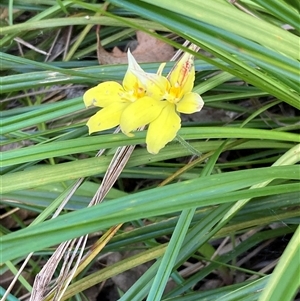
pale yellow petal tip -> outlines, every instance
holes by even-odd
[[[160,76],[162,76],[162,74],[163,70],[166,65],[166,62],[162,63],[161,63],[156,74]]]
[[[146,139],[147,147],[147,151],[151,154],[155,155],[159,153],[169,142],[173,141],[180,127],[179,125],[179,128],[174,130],[173,133],[168,133],[168,137],[163,139],[160,139],[163,137],[157,137],[157,139],[156,140]],[[163,134],[162,136],[164,136]]]
[[[97,130],[93,125],[91,122],[91,117],[86,124],[87,128],[88,126],[88,131],[89,135],[90,135],[95,132],[97,132]]]
[[[90,135],[96,131],[94,130],[89,126],[88,121],[86,124],[87,128],[88,126],[88,131],[89,135]]]
[[[130,49],[128,48],[127,54],[128,62],[128,71],[130,70],[134,70],[142,72],[144,72],[140,66],[137,62],[134,57],[131,53]]]
[[[83,98],[84,103],[86,108],[93,106],[94,106],[95,100],[94,95],[93,97],[93,93],[92,89],[94,88],[92,88],[88,90],[84,93]]]
[[[152,143],[148,142],[147,145],[147,151],[151,154],[155,155],[159,153],[167,144],[173,140],[172,138],[172,140],[167,142],[168,143],[160,143],[159,145],[156,143]]]
[[[198,105],[198,111],[201,111],[204,105],[204,102],[202,98],[198,93],[197,95],[199,96]]]
[[[204,102],[202,98],[198,93],[190,92],[186,94],[185,94],[181,101],[175,105],[178,112],[186,114],[190,114],[201,111],[202,108],[204,104]]]
[[[201,111],[202,107],[203,109],[204,103],[204,102],[202,98],[199,94],[192,92],[191,92],[193,99],[194,97],[195,105],[195,111],[193,112],[197,112]]]
[[[131,127],[128,127],[126,123],[124,127],[124,123],[123,125],[121,120],[120,122],[120,128],[123,134],[124,134],[128,137],[134,137],[134,133],[133,135],[132,130],[135,130]]]
[[[162,148],[158,149],[154,149],[152,148],[148,145],[147,144],[147,149],[148,153],[153,154],[151,155],[155,155],[158,154],[161,149]]]

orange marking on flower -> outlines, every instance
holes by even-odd
[[[190,71],[193,65],[193,64],[190,59],[186,61],[185,61],[182,67],[179,79],[178,78],[178,83],[181,87],[182,86],[185,84],[186,80],[188,77]]]
[[[129,65],[123,81],[123,85],[112,81],[102,83],[86,91],[83,98],[86,106],[94,105],[103,108],[89,119],[87,125],[89,128],[89,134],[100,131],[112,128],[119,125],[123,133],[130,137],[133,131],[142,126],[149,125],[146,138],[147,148],[150,153],[155,154],[159,152],[166,144],[174,139],[181,126],[181,121],[178,113],[191,114],[201,110],[204,103],[200,95],[196,93],[192,92],[195,76],[195,71],[193,61],[193,56],[189,54],[184,54],[167,78],[161,75],[162,71],[161,66],[157,74],[147,73],[141,69],[129,51],[128,58]]]
[[[134,85],[133,90],[133,96],[137,99],[143,97],[145,94],[145,90],[144,88],[139,86],[139,85],[137,81]]]

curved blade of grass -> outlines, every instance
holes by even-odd
[[[276,161],[272,166],[278,166],[291,165],[295,164],[300,161],[300,143],[289,150]],[[243,199],[236,203],[231,209],[224,217],[221,222],[221,224],[225,224],[233,215],[249,201],[249,199]],[[271,179],[268,181],[253,185],[250,189],[254,188],[263,187],[267,185],[271,182]]]
[[[68,114],[85,110],[85,108],[81,97],[62,102],[58,102],[53,104],[46,105],[42,105],[31,111],[15,116],[8,117],[2,120],[1,134],[4,135],[20,129],[25,129],[29,127],[34,126],[40,123],[66,116]]]
[[[129,258],[125,259],[99,271],[78,281],[73,284],[71,284],[62,300],[66,300],[78,292],[83,290],[107,279],[115,275],[117,275],[134,267],[142,264],[149,261],[161,256],[165,250],[165,246],[160,246],[143,252]],[[153,266],[148,269],[152,271]],[[47,299],[44,301],[49,301],[52,299]],[[133,301],[133,299],[129,300]]]
[[[258,225],[270,224],[279,220],[285,220],[299,216],[299,210],[294,209],[299,200],[297,192],[288,194],[266,197],[262,198],[258,201],[253,201],[248,204],[234,216],[231,225],[224,226],[219,232],[217,236],[225,236],[231,233],[240,231]],[[118,234],[116,239],[113,239],[111,243],[106,247],[106,251],[111,251],[123,247],[127,244],[138,242],[171,234],[177,222],[178,216],[154,223],[141,228],[135,229],[129,232]],[[23,190],[18,193],[13,193],[2,196],[5,200],[3,203],[13,207],[17,207],[40,213],[43,208],[47,208],[51,203],[59,194],[45,189],[42,193],[38,190]],[[90,199],[94,194],[97,188],[87,195],[91,197],[85,197],[84,201],[80,201],[80,196],[76,196],[70,200],[65,208],[68,210],[78,210],[87,207]],[[193,225],[201,220],[212,211],[212,207],[196,211],[192,224]],[[112,196],[108,194],[107,199],[114,199],[126,195],[119,192],[109,191]],[[62,191],[62,188],[58,188],[58,191]],[[83,186],[87,183],[86,181]]]
[[[172,270],[177,257],[191,222],[195,212],[194,208],[183,211],[177,224],[172,235],[171,239],[165,252],[155,276],[150,290],[146,301],[156,301],[161,300],[162,295],[164,291]]]
[[[32,16],[33,17],[28,20],[29,21],[23,22],[21,27],[26,30],[26,26],[31,22],[40,20],[44,18],[50,18],[54,15],[60,12],[62,8],[61,7],[60,5],[56,3],[51,3],[50,1],[46,3],[51,7],[44,9],[42,9],[42,11],[36,15]],[[21,36],[21,33],[17,31],[12,31],[1,39],[0,42],[0,48],[5,45],[9,45],[13,39],[13,38],[17,36]],[[73,1],[71,0],[67,0],[62,4],[66,7],[70,6],[71,5]],[[7,26],[8,28],[12,26]],[[12,2],[14,1],[9,1]],[[14,26],[16,25],[11,25]]]
[[[8,75],[1,78],[1,92],[3,93],[28,89],[54,85],[72,83],[84,84],[86,83],[90,85],[97,84],[102,81],[111,80],[122,80],[127,69],[127,65],[117,64],[119,65],[104,65],[71,69],[68,69],[56,66],[54,64],[37,62],[28,59],[22,58],[4,53],[0,53],[2,61],[2,67],[18,70],[21,74]],[[197,71],[214,70],[218,69],[214,65],[206,63],[202,61],[196,60],[194,65]],[[141,64],[142,67],[146,72],[155,73],[159,64],[157,63],[148,63],[146,64]],[[49,71],[44,71],[27,72],[25,78],[23,74],[30,66],[30,71],[34,68],[40,70],[47,70]],[[171,63],[167,63],[165,69],[166,73],[170,71],[173,64]]]
[[[105,203],[66,214],[55,219],[4,236],[2,240],[2,260],[6,261],[39,249],[95,231],[109,227],[119,223],[168,213],[199,206],[205,206],[224,203],[233,202],[237,200],[256,197],[266,195],[271,195],[295,191],[299,188],[299,184],[286,184],[269,187],[241,190],[244,188],[272,179],[292,179],[299,180],[299,171],[297,166],[281,166],[277,167],[260,168],[214,175],[207,177],[205,183],[200,179],[196,179],[138,193]]]
[[[253,0],[253,2],[257,3],[261,6],[263,7],[270,13],[277,17],[284,22],[292,26],[297,30],[300,31],[299,20],[299,15],[296,10],[291,7],[288,2],[283,1],[281,0],[271,1],[257,0]]]
[[[231,260],[233,260],[245,252],[246,252],[255,246],[263,242],[263,241],[289,233],[293,233],[295,231],[295,227],[284,227],[276,229],[276,231],[271,230],[267,230],[262,232],[257,233],[247,239],[238,245],[231,251],[225,254],[220,256],[217,261],[211,261],[209,265],[203,268],[196,274],[192,276],[188,279],[181,285],[176,288],[167,294],[166,297],[172,297],[180,295],[186,293],[187,289],[192,287],[202,280],[214,270],[220,268],[221,263],[227,263]],[[243,291],[238,291],[232,294],[239,297],[234,300],[240,300],[241,294],[243,294]],[[223,300],[223,295],[219,297],[220,301]],[[207,234],[211,237],[212,232]]]
[[[172,270],[176,261],[179,252],[182,247],[182,244],[185,238],[191,222],[194,216],[197,207],[185,210],[181,214],[177,224],[175,228],[165,253],[161,261],[150,290],[146,301],[160,301],[165,289]],[[210,175],[222,151],[226,144],[225,140],[222,144],[209,159],[201,173],[200,178],[204,178],[209,175]]]
[[[283,53],[296,59],[299,58],[299,51],[293,47],[298,43],[298,38],[291,33],[286,31],[279,27],[260,19],[256,18],[236,9],[233,5],[230,5],[224,1],[212,1],[200,0],[196,1],[190,0],[184,0],[173,3],[171,6],[168,0],[155,1],[143,0],[143,1],[157,6],[173,12],[182,14],[196,20],[200,20],[209,24],[215,25],[219,27],[256,42],[269,48]],[[120,4],[121,1],[112,0],[111,2]],[[133,3],[133,0],[126,0],[127,3]],[[299,20],[294,13],[295,20]],[[286,8],[289,5],[285,5]]]
[[[12,191],[20,190],[53,183],[95,175],[104,174],[112,155],[108,155],[102,158],[92,158],[63,163],[55,165],[37,166],[33,169],[24,170],[6,174],[1,177],[2,184],[0,188],[1,193],[6,193]],[[145,149],[135,151],[128,163],[128,167],[141,165],[190,155],[190,151],[178,144],[174,144],[165,148],[157,155],[150,155]],[[253,148],[253,149],[274,147],[287,149],[286,148],[292,146],[287,144],[268,142],[267,140],[265,143],[258,141],[253,141],[252,144],[245,143],[234,149],[246,149]],[[191,143],[193,147],[202,151],[210,151],[216,148],[218,143],[206,145],[204,144]]]
[[[81,153],[98,149],[111,148],[122,145],[144,143],[145,132],[140,133],[136,132],[133,138],[126,137],[122,134],[112,134],[81,138],[62,141],[55,141],[43,144],[32,146],[25,148],[17,149],[2,153],[2,167],[54,157],[77,153]],[[182,128],[178,134],[187,140],[214,138],[231,138],[254,139],[260,139],[280,141],[300,142],[300,136],[296,134],[283,132],[257,129],[222,127],[193,127],[188,128]],[[61,108],[58,112],[54,111],[50,108],[44,111],[40,110],[35,111],[32,119],[28,118],[29,113],[22,116],[18,127],[22,128],[31,125],[35,124],[35,122],[44,122],[62,116],[68,112],[77,111],[81,104],[73,106],[66,105],[67,102],[63,102]],[[11,124],[12,128],[18,126]],[[27,116],[27,120],[23,120]]]
[[[288,245],[280,258],[278,263],[273,272],[266,286],[258,300],[259,301],[282,301],[280,300],[292,301],[298,290],[300,286],[300,238],[300,227],[299,225]]]
[[[86,16],[86,14],[79,17],[57,18],[53,18],[46,20],[41,20],[33,21],[25,23],[17,24],[10,26],[6,26],[1,28],[1,32],[3,35],[10,34],[17,32],[19,33],[23,31],[58,27],[76,25],[86,25],[91,24],[96,25],[111,26],[124,27],[124,22],[115,19],[110,17],[104,16]],[[170,31],[164,27],[154,22],[140,19],[134,19],[134,22],[149,29],[161,31]],[[0,47],[3,47],[3,43],[0,39]],[[131,22],[131,18],[124,18]]]
[[[248,46],[245,47],[242,42],[247,40],[236,35],[234,42],[235,47],[229,46],[231,42],[224,43],[219,39],[220,30],[223,34],[222,37],[225,38],[235,35],[230,30],[226,31],[219,27],[198,21],[201,17],[197,19],[191,19],[191,15],[187,13],[186,16],[180,15],[165,9],[161,9],[160,7],[147,4],[139,5],[130,0],[123,1],[113,0],[112,2],[118,5],[129,9],[163,24],[184,37],[191,40],[195,44],[214,54],[216,56],[221,58],[226,62],[233,66],[228,68],[221,64],[215,64],[221,69],[233,74],[283,100],[296,108],[300,108],[299,97],[289,86],[288,81],[282,82],[275,80],[276,74],[269,75],[265,72],[262,72],[242,62],[238,56],[233,56],[231,52],[235,52],[241,55],[246,53],[244,50],[251,50]],[[279,28],[274,27],[274,32],[280,31],[280,36],[287,37],[294,49],[298,47],[298,38],[287,32]],[[279,48],[277,39],[272,36],[272,43],[277,45],[278,48],[270,46],[265,51],[276,48],[278,52],[284,47],[286,49],[286,45],[279,42],[280,46]],[[278,58],[266,57],[266,61],[262,61],[262,65],[267,63],[272,69],[272,65],[276,66]],[[240,27],[249,33],[249,26],[245,24],[243,18],[243,23],[238,26],[233,21],[234,27]],[[209,57],[199,54],[195,54],[195,57],[200,57],[204,60],[213,63]],[[250,17],[253,23],[256,19],[238,11],[234,8],[237,12],[243,16]],[[206,6],[203,0],[203,8],[197,9],[196,14],[199,10],[202,13]],[[267,34],[269,36],[265,38],[270,41],[270,33],[264,32],[263,40]],[[219,1],[213,3],[217,11],[218,9]],[[291,65],[298,66],[299,64],[296,59],[293,59],[294,63]],[[257,64],[261,61],[253,57]],[[291,57],[297,57],[300,53],[294,54]],[[253,45],[255,44],[249,40],[247,43]],[[259,53],[263,56],[263,50]],[[286,58],[282,54],[281,59]],[[209,12],[214,14],[215,10]],[[187,6],[190,11],[191,6]],[[174,10],[174,6],[170,9]],[[214,25],[218,26],[218,22]],[[248,53],[251,56],[251,51]],[[257,52],[252,52],[257,55]],[[241,47],[243,51],[238,48]],[[216,21],[215,17],[212,18]],[[297,70],[294,68],[297,74]]]
[[[252,282],[245,282],[222,287],[216,289],[190,293],[185,294],[184,296],[180,296],[161,299],[164,301],[197,301],[201,300],[210,301],[215,301],[219,298],[222,298],[222,301],[244,301],[243,297],[245,296],[254,295],[261,291],[264,287],[266,282],[267,282],[268,276],[262,278]],[[235,294],[231,294],[232,290],[236,292]]]
[[[249,249],[257,245],[267,239],[284,235],[291,233],[295,228],[291,229],[288,227],[277,229],[274,231],[264,231],[263,233],[259,233],[242,242],[236,249],[219,257],[219,261],[215,261],[195,275],[200,280],[204,278],[204,276],[216,269],[222,264],[229,262]],[[141,301],[146,296],[148,287],[152,280],[157,268],[157,263],[154,263],[150,268],[137,282],[139,286],[134,285],[135,289],[130,288],[121,298],[120,301]],[[91,275],[88,276],[71,285],[72,289],[63,297],[66,298],[70,297],[80,290],[86,289],[106,279],[106,273],[104,273],[100,270]],[[228,293],[228,300],[239,300],[248,289],[247,285],[245,290],[238,289],[235,291]],[[128,265],[127,269],[135,266],[135,259],[131,264],[127,262],[130,258],[124,260],[121,262],[113,265],[114,269],[112,276],[118,274],[124,270],[118,271],[115,267],[119,264],[121,267],[125,261]],[[165,250],[164,246],[160,246],[152,249],[155,251],[160,250],[161,252],[156,254],[157,258],[161,256]],[[182,291],[182,287],[183,286],[178,286],[177,291],[181,291],[174,296],[177,296],[183,294],[187,291]],[[143,261],[143,253],[150,253],[147,251],[132,257],[133,258],[139,258]],[[148,275],[148,282],[144,281],[139,281],[143,278],[147,278],[143,276]],[[189,285],[192,281],[186,280],[184,286]],[[223,298],[225,294],[218,294],[217,297]],[[195,279],[191,279],[195,284]],[[253,291],[254,294],[259,292]],[[104,271],[109,270],[109,267]],[[76,287],[79,284],[80,288]],[[89,283],[90,279],[92,283]],[[131,291],[131,294],[127,293]],[[175,297],[173,296],[171,300]]]

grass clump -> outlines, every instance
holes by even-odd
[[[295,300],[299,283],[299,161],[300,155],[299,134],[299,38],[298,9],[292,1],[278,1],[273,5],[256,0],[231,3],[225,0],[211,1],[153,1],[114,0],[102,3],[71,0],[61,1],[4,1],[1,5],[1,126],[1,179],[2,223],[1,271],[4,275],[1,293],[3,300],[142,300],[286,300]],[[87,89],[107,80],[122,81],[128,65],[114,58],[110,52],[117,46],[122,52],[136,43],[137,31],[146,32],[177,48],[189,51],[184,44],[185,39],[200,47],[200,52],[194,52],[196,73],[194,92],[201,94],[205,103],[203,110],[191,117],[184,116],[178,138],[155,155],[149,154],[144,146],[146,131],[138,131],[133,138],[109,130],[89,137],[85,123],[96,110],[83,107],[82,95]],[[160,62],[140,63],[146,72],[156,72]],[[44,288],[33,281],[38,273],[45,278]],[[175,63],[167,62],[164,73],[169,72]],[[15,285],[13,278],[17,273],[19,279]],[[146,57],[150,54],[145,50],[141,57]]]

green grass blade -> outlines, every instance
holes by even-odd
[[[267,72],[271,71],[275,72],[274,66],[276,66],[278,61],[282,60],[281,69],[285,69],[284,63],[286,56],[279,53],[289,47],[281,41],[286,39],[294,50],[298,47],[298,38],[280,28],[277,28],[270,24],[266,23],[272,27],[272,32],[278,32],[279,39],[273,36],[271,37],[264,27],[258,30],[261,34],[259,38],[255,38],[256,32],[245,21],[244,17],[251,19],[250,25],[258,21],[256,19],[240,12],[234,8],[229,8],[235,10],[237,19],[231,22],[226,18],[221,20],[226,20],[224,26],[220,27],[219,20],[216,16],[220,13],[219,17],[223,16],[224,12],[220,10],[224,4],[227,8],[231,6],[218,2],[213,2],[201,1],[202,6],[198,8],[199,2],[193,11],[190,1],[185,1],[189,4],[184,8],[182,3],[165,7],[167,1],[163,1],[158,4],[160,7],[147,4],[139,5],[130,0],[123,1],[113,0],[112,2],[163,24],[180,35],[185,31],[184,37],[191,40],[196,44],[220,58],[225,62],[231,65],[231,69],[221,64],[215,64],[221,69],[233,74],[290,104],[295,107],[300,109],[299,95],[289,87],[289,82],[282,77],[283,82],[275,79],[276,74],[268,74],[242,62],[241,57],[245,57],[247,51],[247,56],[253,60],[257,65],[263,68],[267,66]],[[285,71],[291,76],[296,76],[299,68],[299,63],[297,59],[299,52],[290,53],[285,55],[291,55],[291,61],[287,64],[293,71]],[[258,44],[264,45],[266,49],[259,52],[253,51],[252,47],[260,47]],[[204,60],[212,62],[210,58],[197,54],[196,57],[200,57]],[[213,15],[211,21],[207,19],[206,14]],[[272,51],[274,57],[270,54],[266,55],[263,53]],[[220,40],[220,34],[227,43]],[[246,33],[240,35],[240,30]],[[201,11],[201,16],[196,14]],[[190,18],[195,14],[195,19]],[[237,26],[237,20],[241,21]],[[256,24],[253,28],[258,28]],[[261,43],[262,39],[266,42]],[[264,25],[266,21],[262,21]],[[269,49],[275,49],[277,53],[273,50]],[[260,57],[257,56],[258,52]]]
[[[263,7],[270,13],[277,17],[281,20],[286,24],[293,26],[296,30],[300,31],[299,20],[299,15],[297,11],[292,7],[290,6],[288,2],[281,0],[264,1],[262,0],[254,0],[252,1],[256,3]]]
[[[281,300],[289,301],[293,300],[300,286],[300,238],[300,227],[299,225],[288,245],[284,251],[266,286],[258,300],[259,301],[283,301]]]
[[[35,250],[59,243],[60,242],[121,223],[132,220],[154,216],[205,205],[205,206],[218,204],[232,202],[249,197],[255,197],[290,192],[298,190],[299,184],[287,184],[261,188],[241,190],[244,188],[272,179],[292,179],[299,180],[298,166],[281,166],[279,167],[260,168],[215,175],[207,177],[205,183],[200,179],[196,179],[176,184],[170,185],[157,189],[155,193],[151,190],[138,193],[133,196],[124,197],[105,203],[66,214],[55,219],[7,235],[2,240],[2,260],[6,261],[23,255]]]
[[[147,301],[160,301],[166,287],[168,280],[177,258],[188,230],[191,222],[194,216],[197,207],[186,210],[184,210],[181,214],[165,253],[161,261],[160,266],[153,281],[152,286],[148,295]],[[203,178],[211,173],[217,160],[223,149],[226,143],[224,142],[215,152],[209,160],[205,166],[202,172],[200,177]]]

